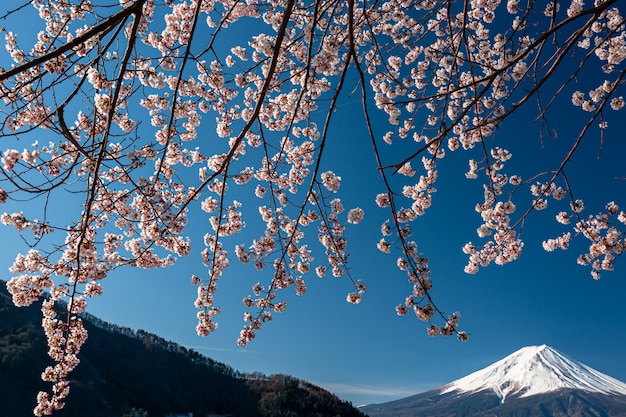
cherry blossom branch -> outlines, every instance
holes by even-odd
[[[137,0],[129,7],[122,10],[116,14],[109,17],[101,23],[94,26],[72,40],[55,49],[44,55],[35,58],[23,64],[0,73],[0,83],[1,83],[18,74],[25,73],[30,69],[46,62],[51,61],[65,53],[80,45],[91,38],[98,35],[107,33],[114,29],[119,23],[123,21],[129,16],[133,14],[138,15],[141,11],[145,0]]]

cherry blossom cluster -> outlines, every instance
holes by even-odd
[[[34,410],[36,416],[49,415],[54,411],[63,408],[65,399],[69,394],[69,385],[68,374],[77,367],[80,361],[77,355],[87,339],[87,333],[80,318],[75,315],[85,310],[84,298],[77,297],[72,300],[72,304],[68,305],[67,321],[57,318],[58,314],[54,306],[54,300],[43,301],[42,310],[43,315],[42,326],[48,341],[48,355],[57,362],[54,366],[49,366],[42,372],[42,380],[52,383],[52,394],[41,391],[37,397],[37,405]]]
[[[589,243],[587,252],[580,255],[577,260],[578,264],[591,267],[591,274],[594,279],[599,279],[602,271],[613,271],[615,260],[626,251],[626,237],[624,232],[626,224],[626,215],[615,202],[611,201],[605,207],[606,211],[583,218],[584,203],[580,200],[571,201],[569,212],[561,212],[556,215],[558,223],[566,225],[572,223],[574,235],[570,232],[565,232],[561,236],[543,241],[544,250],[551,251],[558,249],[567,250],[571,241],[578,236],[584,237]]]
[[[435,305],[430,293],[432,288],[431,271],[429,264],[429,259],[419,252],[415,241],[409,239],[412,233],[411,223],[424,213],[424,208],[416,209],[416,203],[412,204],[412,209],[398,209],[393,217],[393,222],[397,235],[393,238],[391,222],[387,221],[380,228],[382,237],[376,247],[383,253],[391,253],[394,246],[398,246],[402,255],[397,258],[396,265],[399,270],[405,272],[408,277],[408,282],[412,284],[412,291],[405,299],[404,303],[396,306],[396,313],[400,316],[406,316],[411,309],[420,321],[428,322],[427,333],[433,337],[439,335],[450,336],[456,333],[460,341],[468,341],[468,336],[465,332],[457,331],[458,326],[459,312],[446,318],[441,311]],[[430,193],[437,191],[427,185],[435,182],[427,179],[437,177],[432,160],[424,158],[422,162],[429,173],[428,177],[421,176],[418,184],[412,187],[405,186],[403,195],[418,200],[423,196],[422,192],[417,190],[428,190],[428,199],[430,199]],[[385,207],[393,205],[394,199],[385,193],[377,194],[376,201],[379,207]],[[443,326],[433,323],[436,315],[445,322]]]
[[[333,277],[342,277],[346,275],[351,279],[354,285],[354,291],[348,293],[346,300],[352,304],[359,304],[362,299],[362,295],[367,291],[367,286],[362,283],[360,279],[354,280],[351,275],[348,265],[348,253],[347,240],[344,233],[346,224],[359,224],[364,218],[364,211],[360,208],[356,208],[350,209],[347,213],[347,222],[342,222],[340,216],[345,210],[343,205],[340,199],[335,198],[330,201],[330,213],[322,216],[321,224],[318,229],[318,239],[325,249],[328,265],[331,269],[331,273]],[[327,188],[335,193],[338,189],[338,184],[328,184],[328,175],[322,184]],[[327,272],[327,267],[323,265],[316,267],[316,274],[321,278],[325,276]]]
[[[494,34],[490,25],[502,11],[498,9],[499,1],[487,2],[469,2],[468,9],[461,11],[449,6],[447,2],[415,3],[416,8],[432,11],[419,21],[419,14],[408,14],[402,5],[389,2],[376,11],[372,33],[389,38],[397,48],[404,52],[384,57],[379,47],[380,41],[365,55],[377,106],[388,114],[390,124],[399,126],[384,135],[383,142],[395,144],[394,138],[411,138],[419,145],[411,157],[395,165],[399,173],[408,176],[417,174],[410,164],[411,159],[428,152],[432,161],[445,156],[444,143],[450,152],[460,149],[471,150],[493,135],[499,123],[535,94],[530,83],[541,85],[551,74],[530,64],[548,58],[542,54],[549,34],[561,27],[580,22],[565,46],[552,51],[553,57],[570,48],[591,49],[600,62],[591,64],[602,68],[608,77],[587,94],[577,90],[572,93],[572,103],[600,119],[604,109],[622,110],[624,100],[617,92],[622,76],[617,70],[624,58],[624,20],[614,2],[599,1],[586,8],[583,1],[574,1],[562,12],[556,3],[549,3],[539,16],[529,16],[516,0],[507,2],[507,10],[512,19],[510,28]],[[524,245],[517,229],[530,211],[546,209],[548,196],[563,199],[566,191],[555,187],[553,179],[547,186],[553,189],[544,189],[505,172],[505,164],[511,157],[509,150],[481,145],[484,159],[480,163],[470,158],[467,178],[477,180],[479,171],[484,171],[484,201],[475,207],[484,222],[477,230],[479,238],[488,240],[479,246],[469,243],[462,249],[470,256],[465,272],[476,273],[479,267],[495,262],[500,265],[517,259]],[[516,206],[510,197],[523,185],[527,185],[535,198],[530,209],[515,218]],[[418,199],[413,205],[411,214],[401,210],[395,215],[400,219],[408,219],[421,214],[430,201],[420,205]],[[413,187],[404,186],[404,196],[413,199],[421,196]],[[548,248],[567,246],[567,236],[546,244]],[[390,252],[391,246],[383,237],[377,246],[384,252]],[[426,178],[432,177],[429,167],[425,165]],[[560,57],[552,67],[551,72],[562,62]],[[580,59],[583,65],[588,64],[583,52]],[[605,129],[608,123],[601,121],[599,127]]]

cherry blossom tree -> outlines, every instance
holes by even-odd
[[[78,354],[87,336],[80,317],[90,297],[102,295],[104,278],[115,268],[165,268],[190,252],[192,242],[187,231],[190,210],[200,206],[209,220],[202,255],[203,271],[190,278],[197,289],[197,333],[206,336],[217,329],[214,295],[231,262],[241,262],[258,271],[260,281],[242,294],[245,313],[238,344],[244,347],[273,316],[287,308],[280,291],[293,287],[299,296],[305,293],[307,275],[342,277],[353,284],[346,301],[358,305],[367,289],[348,263],[349,245],[344,232],[364,219],[364,211],[341,200],[341,177],[351,173],[323,168],[335,118],[341,114],[339,103],[348,91],[359,96],[370,148],[384,186],[370,197],[389,214],[372,246],[394,255],[396,266],[408,275],[407,294],[396,308],[398,316],[412,312],[427,325],[427,334],[469,338],[458,326],[460,314],[447,314],[433,301],[428,257],[416,248],[419,235],[412,227],[431,205],[442,159],[451,154],[477,150],[482,158],[469,157],[469,171],[460,174],[483,183],[484,195],[476,204],[479,243],[462,247],[469,259],[464,271],[471,274],[492,263],[500,265],[516,260],[523,250],[522,229],[532,213],[555,203],[556,221],[570,229],[542,243],[546,250],[566,249],[575,237],[588,240],[588,250],[577,259],[597,279],[624,251],[626,215],[608,195],[605,211],[588,216],[568,177],[568,163],[588,136],[603,137],[607,115],[625,107],[621,91],[626,70],[626,34],[618,0],[529,1],[511,0],[357,0],[281,1],[215,0],[11,0],[2,4],[6,54],[0,62],[1,126],[0,203],[37,202],[40,213],[5,212],[0,220],[21,233],[32,248],[16,256],[8,286],[16,306],[27,306],[43,297],[43,327],[55,365],[45,369],[41,377],[52,384],[51,392],[40,392],[34,415],[47,415],[61,408],[69,392],[68,374],[79,364]],[[564,100],[585,122],[564,158],[555,157],[553,169],[521,177],[507,167],[513,154],[494,139],[500,125],[526,107],[548,127],[550,114]],[[80,204],[80,211],[59,213],[47,207],[70,196]],[[255,194],[260,217],[244,215],[241,193]],[[250,222],[257,237],[247,242],[234,241]],[[401,158],[392,160],[383,156],[384,147],[402,147]],[[576,83],[583,73],[593,85],[582,92]],[[376,114],[384,114],[387,126],[374,125]],[[14,24],[30,15],[28,29]]]

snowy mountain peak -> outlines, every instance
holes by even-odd
[[[504,402],[507,396],[516,395],[522,397],[527,397],[566,388],[606,394],[610,395],[615,394],[626,395],[626,384],[591,368],[581,363],[568,358],[549,346],[541,345],[525,347],[483,369],[455,381],[441,388],[441,393],[456,392],[460,393],[493,390]]]

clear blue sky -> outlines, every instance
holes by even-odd
[[[365,221],[357,226],[348,226],[351,272],[369,286],[360,306],[345,303],[345,295],[352,288],[346,279],[307,277],[308,294],[298,298],[291,289],[284,293],[289,308],[264,327],[247,349],[238,348],[235,342],[242,324],[243,306],[240,300],[249,293],[250,286],[264,277],[234,261],[220,281],[215,301],[223,313],[217,317],[221,329],[204,339],[197,336],[194,329],[196,288],[190,285],[190,275],[205,273],[198,254],[203,248],[201,237],[209,227],[207,215],[198,211],[192,214],[193,253],[167,270],[119,269],[103,282],[104,296],[89,301],[88,311],[102,319],[123,326],[150,331],[232,366],[239,371],[288,374],[319,384],[356,405],[388,401],[440,386],[485,366],[526,345],[544,343],[611,376],[626,381],[626,322],[623,318],[624,295],[626,291],[626,264],[618,258],[616,271],[604,273],[601,280],[593,281],[588,269],[577,265],[578,243],[566,252],[545,253],[540,242],[567,230],[554,221],[555,207],[532,215],[524,230],[525,247],[520,261],[502,267],[492,266],[471,277],[462,271],[467,259],[460,249],[468,241],[479,242],[475,232],[481,221],[473,206],[482,200],[481,184],[464,178],[470,154],[460,151],[445,158],[439,165],[439,180],[431,209],[412,226],[421,251],[431,259],[434,299],[444,312],[461,311],[461,329],[471,333],[469,342],[461,343],[452,338],[428,338],[424,324],[411,316],[398,318],[393,308],[411,291],[405,275],[395,267],[396,256],[383,254],[376,250],[379,228],[387,213],[374,205],[374,194],[383,191],[356,99],[346,97],[335,119],[324,164],[343,178],[340,196],[346,208],[359,207],[365,209]],[[614,177],[625,177],[624,167],[626,118],[611,115],[600,158],[599,132],[594,129],[568,171],[578,198],[584,199],[589,213],[594,213],[612,199],[626,211],[626,183]],[[539,138],[539,125],[526,113],[507,122],[496,136],[497,144],[513,151],[512,168],[522,176],[555,166],[573,142],[572,132],[586,114],[565,102],[553,116],[559,129],[559,139]],[[10,279],[9,268],[20,242],[10,229],[2,228],[0,278]],[[252,205],[244,213],[251,233],[261,234]],[[324,262],[323,249],[312,240],[316,264]],[[236,237],[227,241],[229,253],[243,239]],[[385,118],[380,116],[374,121],[382,136]],[[210,127],[200,130],[201,135],[214,135]],[[520,201],[518,211],[527,207]],[[405,150],[413,149],[408,141]],[[8,205],[1,210],[16,209]]]
[[[352,127],[358,113],[354,110],[339,117],[332,141],[337,148],[331,157],[338,159],[337,173],[343,177],[341,194],[346,205],[363,207],[367,218],[361,225],[349,227],[352,272],[370,287],[359,307],[344,302],[351,285],[344,279],[308,277],[308,293],[301,298],[288,291],[288,309],[260,331],[254,341],[244,350],[234,344],[242,323],[243,307],[240,300],[249,292],[250,285],[263,277],[234,263],[220,281],[215,303],[222,308],[219,331],[204,339],[195,334],[195,288],[189,284],[190,274],[205,272],[199,261],[202,233],[196,234],[193,254],[167,270],[119,269],[103,282],[104,296],[90,300],[88,312],[118,325],[147,330],[191,348],[242,371],[290,374],[316,383],[357,404],[383,402],[433,388],[478,369],[525,345],[545,343],[620,380],[626,380],[624,301],[626,291],[625,268],[618,259],[616,271],[605,273],[600,281],[591,280],[588,269],[576,265],[576,246],[566,252],[547,253],[540,247],[543,239],[556,236],[559,230],[551,210],[533,215],[524,232],[526,243],[521,260],[503,267],[492,266],[471,277],[462,271],[467,259],[460,249],[467,240],[477,241],[475,230],[480,221],[472,206],[482,197],[477,183],[464,179],[465,155],[460,152],[441,164],[439,189],[429,212],[415,224],[415,236],[422,251],[431,258],[435,300],[445,312],[461,311],[461,328],[471,333],[470,342],[463,344],[452,338],[428,338],[423,324],[412,317],[397,317],[393,309],[410,290],[404,274],[396,269],[394,256],[381,254],[374,248],[379,236],[378,228],[386,213],[373,205],[373,193],[381,191],[371,170],[373,162],[365,135]],[[621,169],[625,147],[621,133],[623,126],[608,131],[601,160],[596,160],[597,138],[589,137],[590,151],[573,172],[584,183],[587,176],[605,174],[602,166],[606,163]],[[514,154],[514,162],[532,167],[541,162],[540,145],[533,125],[520,129],[519,124],[500,134],[507,140],[523,142],[527,149]],[[626,205],[624,184],[606,178],[583,185],[585,193],[598,194],[597,205],[613,199]],[[3,228],[1,278],[11,278],[7,270],[15,255],[16,241],[11,231]],[[194,229],[208,226],[204,213],[196,214]],[[561,153],[566,149],[556,142],[543,151]],[[324,253],[317,244],[313,255],[322,261]],[[255,226],[250,215],[250,228]]]

